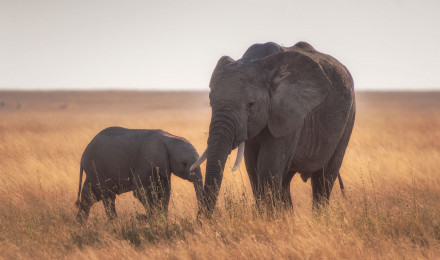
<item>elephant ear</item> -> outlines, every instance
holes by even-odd
[[[332,86],[332,84],[319,64],[310,57],[305,54],[293,51],[271,55],[263,61],[263,65],[269,76],[269,85],[271,93],[271,103],[268,127],[273,136],[278,137],[286,136],[291,133],[296,133],[302,126],[304,120],[311,111],[325,100]]]
[[[218,74],[219,74],[226,69],[225,68],[227,65],[235,62],[233,59],[228,56],[222,56],[219,60],[214,70],[211,78],[209,87],[212,88],[211,86],[212,86],[215,81]]]
[[[227,56],[222,56],[219,60],[216,66],[214,71],[228,64],[235,62],[231,57]]]

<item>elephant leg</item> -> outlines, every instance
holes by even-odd
[[[246,141],[245,146],[244,156],[246,168],[249,178],[253,194],[256,201],[258,201],[259,197],[258,190],[257,192],[258,184],[257,165],[258,159],[259,147],[258,143],[254,140],[250,141]]]
[[[137,190],[133,190],[133,196],[140,201],[140,202],[144,207],[145,209],[148,205],[147,200],[143,194],[142,195],[142,191],[135,189]]]
[[[147,190],[150,195],[151,196],[146,196],[149,198],[148,201],[151,208],[160,212],[166,212],[168,207],[168,205],[170,198],[170,194],[171,184],[169,179],[165,179],[165,178],[160,177],[158,178],[153,180],[147,185],[149,185]]]
[[[146,211],[147,216],[158,211],[166,213],[168,206],[170,198],[171,190],[171,186],[170,179],[159,175],[156,173],[152,173],[151,169],[143,168],[138,168],[133,177],[133,195],[141,202],[144,207]]]
[[[343,134],[341,139],[338,144],[333,154],[326,167],[312,174],[312,179],[313,204],[314,208],[316,208],[323,204],[328,204],[328,203],[333,186],[336,179],[340,173],[340,170],[345,153],[352,131],[352,127],[346,127]],[[350,113],[347,125],[353,125],[354,119],[354,110],[350,112]]]
[[[152,201],[151,194],[151,170],[146,167],[138,167],[136,171],[131,173],[132,175],[133,182],[132,184],[133,196],[139,200],[145,209],[147,213],[149,212],[150,204],[148,203]]]
[[[285,207],[293,209],[293,206],[291,195],[290,188],[291,181],[293,177],[296,172],[292,171],[289,171],[284,177],[282,181],[282,190],[281,199]]]
[[[329,201],[330,195],[335,181],[338,175],[338,171],[331,171],[327,168],[323,168],[322,170],[317,171],[313,173],[311,177],[311,181],[313,196],[313,206],[315,209],[320,207],[322,205],[327,205]]]
[[[288,145],[291,142],[286,138],[274,138],[270,136],[264,140],[261,144],[258,159],[258,187],[257,191],[264,202],[269,208],[273,208],[274,206],[279,207],[283,205],[282,192],[282,188],[283,178],[289,170],[287,166],[290,166],[291,158],[291,152]],[[289,194],[290,192],[290,186],[289,188]],[[285,191],[287,192],[287,187]]]
[[[102,200],[104,205],[105,211],[107,215],[109,220],[112,220],[116,218],[117,216],[115,205],[115,201],[116,197],[115,193],[109,191],[105,193],[103,200]]]
[[[141,202],[145,209],[147,216],[149,216],[154,213],[154,212],[158,207],[161,203],[162,193],[162,189],[161,185],[159,185],[157,181],[151,178],[147,178],[149,179],[141,181],[138,179],[133,190],[133,195]]]
[[[151,193],[147,187],[145,187],[142,185],[141,187],[137,187],[133,188],[133,193],[134,197],[138,199],[147,211],[149,211],[149,209],[151,206],[150,204],[153,199],[152,198]]]
[[[100,196],[95,192],[91,183],[86,179],[83,186],[81,193],[81,199],[78,212],[76,217],[77,221],[81,224],[86,222],[88,218],[90,211],[91,207],[97,202],[100,200]]]
[[[161,179],[159,182],[160,189],[159,196],[159,203],[158,207],[160,211],[166,214],[167,214],[169,202],[170,201],[171,189],[171,184],[169,180],[167,179]]]
[[[158,184],[153,187],[149,187],[144,189],[135,189],[132,194],[141,202],[145,209],[148,216],[159,210],[161,212],[167,212],[169,202],[170,198],[170,188],[165,192],[161,192],[157,190],[163,189]]]
[[[170,186],[171,188],[170,180],[166,178],[159,176],[155,176],[155,178],[153,178],[147,182],[147,192],[152,196],[147,196],[149,199],[149,204],[152,209],[156,211],[162,212],[166,212],[170,197]]]

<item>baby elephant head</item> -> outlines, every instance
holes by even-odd
[[[199,157],[199,155],[193,145],[186,140],[182,138],[173,138],[171,142],[167,144],[169,153],[170,171],[177,176],[181,178],[189,181],[193,183],[199,207],[201,204],[203,185],[203,180],[201,171],[200,167],[196,167],[193,169],[190,167],[196,162]]]

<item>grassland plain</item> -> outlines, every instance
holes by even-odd
[[[210,259],[247,258],[254,259],[271,259],[277,257],[299,259],[367,259],[386,258],[413,259],[418,258],[439,259],[440,252],[440,93],[357,93],[357,118],[341,171],[346,187],[347,198],[343,198],[338,187],[333,190],[330,205],[326,211],[319,214],[311,212],[311,183],[303,183],[297,175],[292,182],[293,211],[278,212],[270,216],[255,210],[249,182],[243,163],[238,172],[231,173],[231,162],[228,161],[217,209],[211,219],[196,220],[197,206],[192,184],[178,178],[172,178],[172,194],[168,217],[158,216],[148,220],[139,220],[135,217],[144,211],[130,193],[119,196],[116,202],[119,218],[113,222],[108,222],[101,203],[94,206],[88,223],[84,228],[76,225],[74,204],[78,190],[79,160],[85,146],[103,128],[116,125],[131,128],[160,128],[189,139],[200,152],[205,148],[210,117],[208,93],[202,92],[25,92],[1,91],[0,99],[0,258],[9,259],[64,259],[118,259],[129,258]]]

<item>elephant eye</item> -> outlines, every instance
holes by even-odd
[[[184,162],[183,165],[185,168],[187,165],[187,163]]]
[[[255,101],[251,100],[253,101],[249,101],[247,105],[247,106],[249,109],[252,108],[255,103]]]

